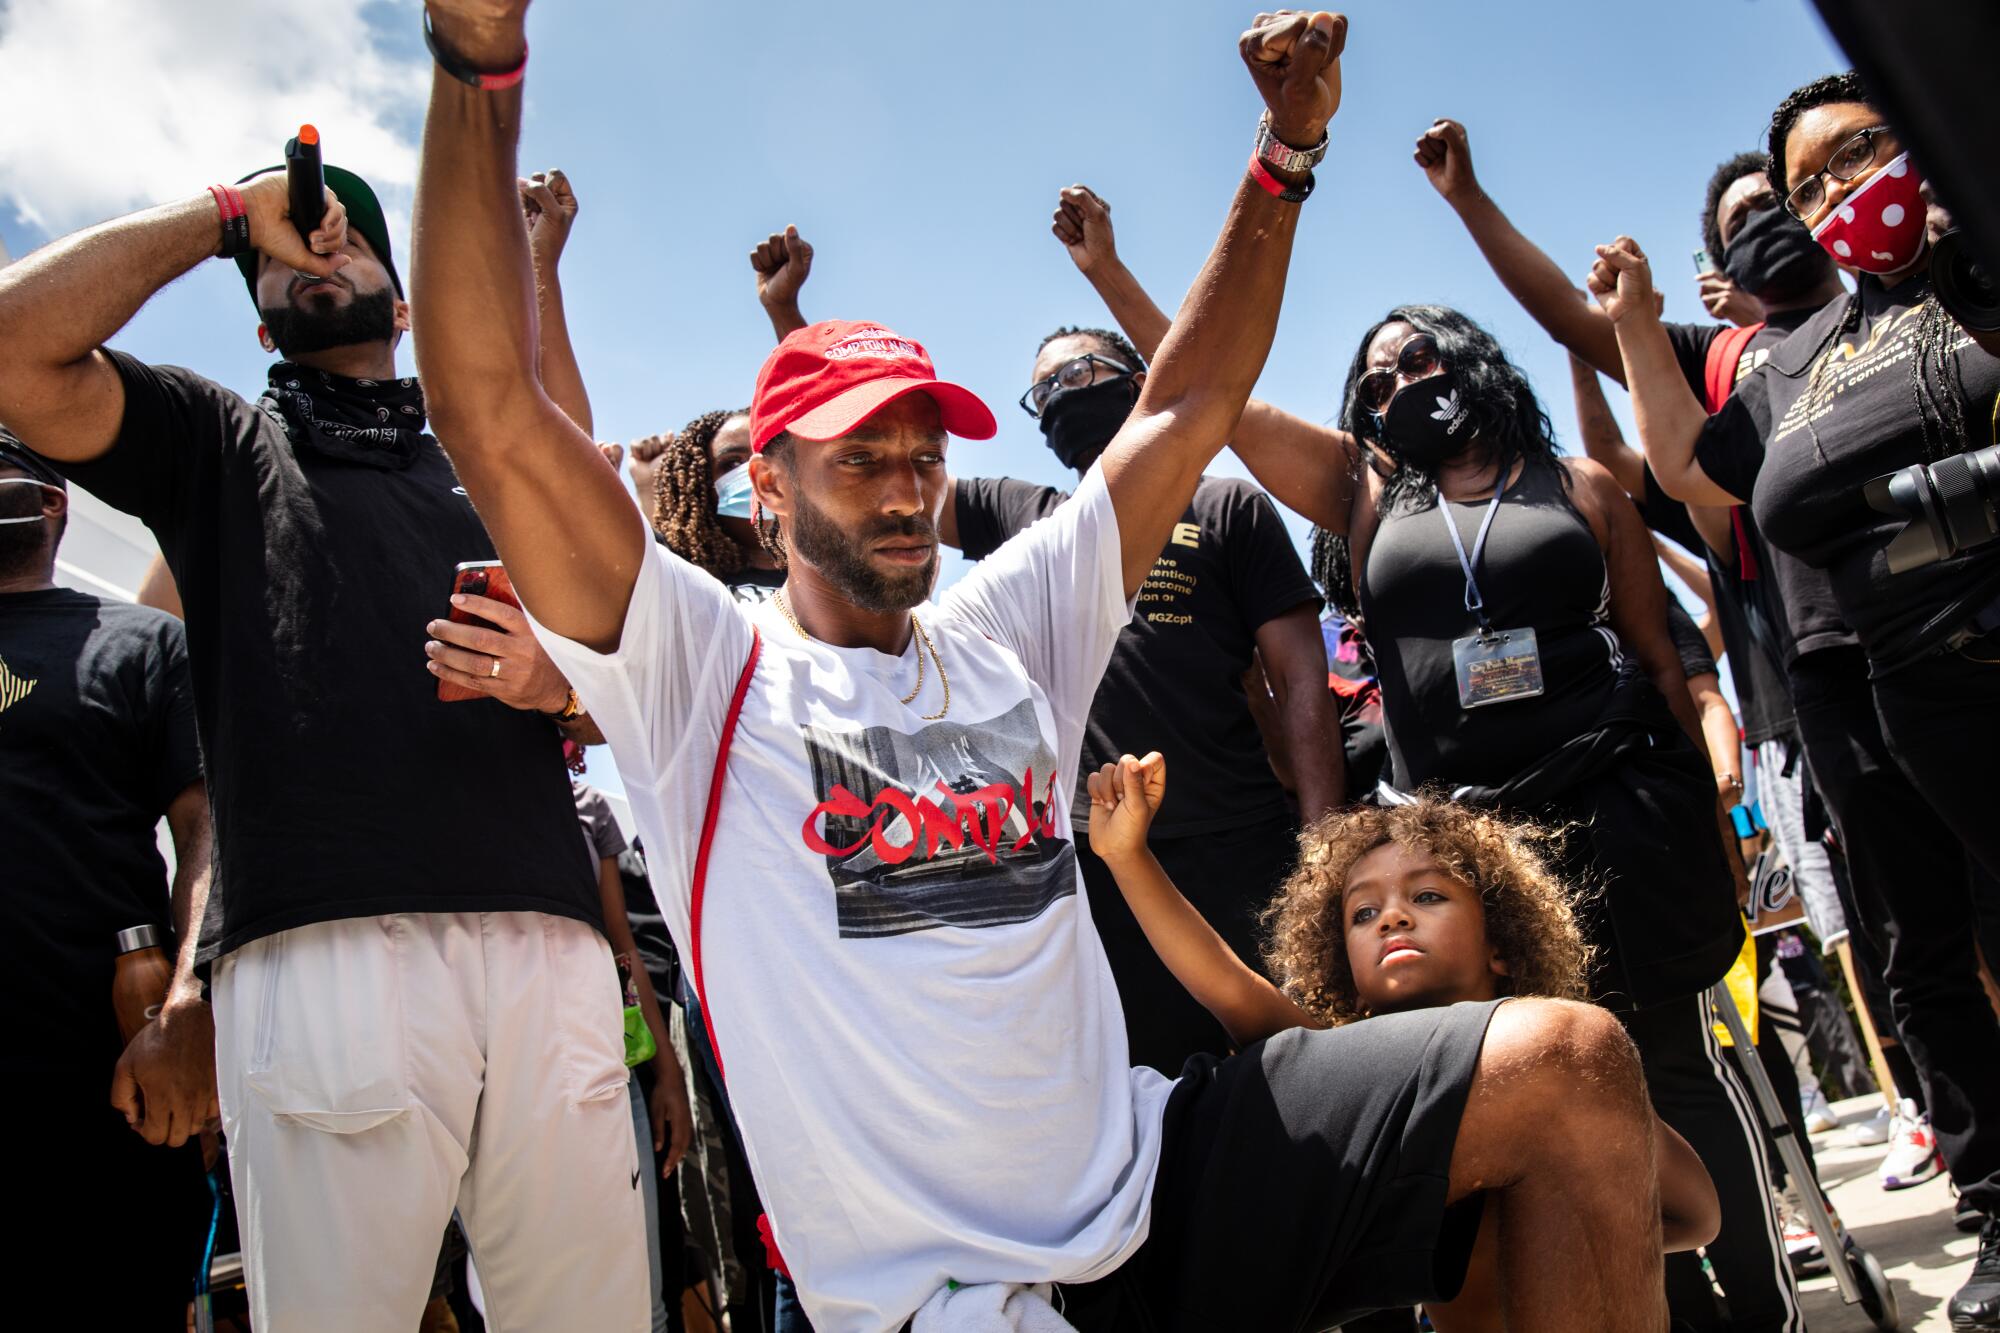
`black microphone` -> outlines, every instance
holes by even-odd
[[[301,125],[298,135],[287,142],[284,152],[291,218],[301,238],[310,246],[310,235],[317,228],[326,211],[321,151],[318,132],[313,125]]]

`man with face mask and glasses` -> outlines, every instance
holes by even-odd
[[[1244,481],[1204,476],[1156,564],[1092,701],[1081,761],[1086,774],[1124,754],[1165,753],[1174,756],[1176,784],[1154,824],[1151,845],[1208,920],[1248,964],[1258,966],[1257,916],[1294,861],[1297,830],[1342,802],[1344,774],[1318,616],[1321,600],[1268,496]],[[1227,1051],[1227,1035],[1161,964],[1104,864],[1087,849],[1088,803],[1081,781],[1071,814],[1079,864],[1122,1001],[1133,1061],[1173,1074],[1192,1053]],[[1129,416],[1147,379],[1146,362],[1128,340],[1112,330],[1063,327],[1043,339],[1020,403],[1062,465],[1084,477]],[[1013,479],[954,476],[939,525],[939,539],[980,561],[1069,498],[1065,490]],[[782,281],[803,241],[790,232],[760,246],[760,295],[780,337],[803,325],[795,285]],[[1248,695],[1262,689],[1272,698],[1296,788],[1296,809],[1275,774]]]
[[[9,923],[0,946],[0,999],[19,1017],[0,1056],[0,1078],[12,1090],[0,1130],[16,1146],[17,1195],[36,1207],[35,1222],[19,1231],[20,1261],[80,1323],[152,1333],[181,1329],[210,1204],[195,1136],[216,1114],[213,1025],[194,972],[194,939],[208,891],[211,837],[182,625],[164,613],[56,586],[54,563],[69,509],[63,478],[0,427],[0,867],[0,902]],[[114,977],[127,981],[147,957],[172,976],[122,1006],[114,1002]],[[154,832],[163,815],[172,830],[177,866],[170,890]],[[134,1003],[151,1011],[147,1022],[126,1038]]]

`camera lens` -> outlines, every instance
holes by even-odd
[[[1973,253],[1961,231],[1955,228],[1941,236],[1935,245],[1931,269],[1933,284],[1940,303],[1965,328],[1979,332],[2000,330],[2000,282],[1996,282],[1994,270]]]

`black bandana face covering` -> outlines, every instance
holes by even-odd
[[[1784,302],[1800,296],[1822,280],[1831,261],[1807,228],[1781,207],[1774,205],[1747,213],[1725,250],[1724,271],[1738,288],[1766,302]]]
[[[390,470],[403,470],[416,460],[424,437],[425,414],[422,391],[416,378],[378,380],[349,378],[281,361],[270,369],[269,386],[258,403],[284,426],[295,449],[307,449],[328,458]]]
[[[1064,465],[1079,472],[1086,471],[1117,434],[1137,401],[1138,389],[1129,375],[1078,388],[1061,390],[1050,397],[1038,422],[1050,448]]]
[[[1378,418],[1385,444],[1397,458],[1429,472],[1465,447],[1474,434],[1469,409],[1452,371],[1448,368],[1435,375],[1401,387]]]

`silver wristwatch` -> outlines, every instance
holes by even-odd
[[[1259,121],[1253,155],[1275,171],[1294,174],[1309,172],[1323,160],[1329,148],[1329,136],[1324,133],[1318,144],[1309,149],[1298,149],[1285,144],[1276,138],[1272,130],[1270,114],[1267,109]]]

